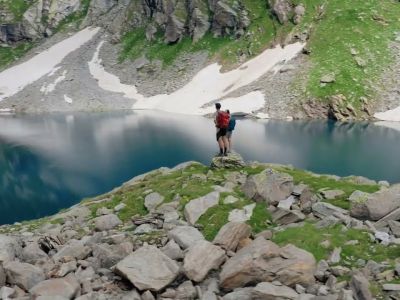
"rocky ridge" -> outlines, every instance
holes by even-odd
[[[158,299],[367,299],[398,299],[400,287],[394,282],[400,275],[398,255],[400,248],[400,201],[397,185],[390,186],[387,182],[376,182],[360,177],[341,178],[332,176],[320,176],[284,166],[255,163],[245,164],[239,155],[213,159],[213,169],[194,162],[188,162],[171,169],[164,168],[136,177],[107,194],[83,202],[70,209],[45,219],[0,227],[0,299]],[[244,220],[238,212],[250,205],[254,206]]]

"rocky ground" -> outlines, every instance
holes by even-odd
[[[83,201],[79,204],[52,217],[0,227],[0,299],[204,299],[244,300],[249,299],[399,299],[400,254],[400,209],[399,186],[358,177],[321,176],[285,166],[256,163],[245,164],[237,153],[224,158],[214,158],[211,168],[195,162],[188,162],[171,169],[164,168],[136,177],[107,194]]]

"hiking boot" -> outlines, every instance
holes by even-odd
[[[226,153],[224,153],[223,156],[227,157],[229,155]]]

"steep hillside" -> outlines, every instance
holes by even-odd
[[[148,96],[173,92],[186,84],[201,70],[214,61],[220,63],[223,71],[232,70],[271,47],[298,42],[305,43],[303,53],[284,67],[273,70],[247,86],[227,94],[223,97],[242,97],[255,90],[264,94],[265,106],[257,111],[275,118],[296,117],[329,117],[338,119],[371,118],[375,112],[394,108],[400,105],[397,88],[400,77],[395,68],[399,60],[400,28],[400,5],[398,1],[390,0],[351,1],[347,0],[184,0],[157,0],[125,1],[71,0],[59,1],[1,0],[0,5],[0,66],[7,66],[45,38],[88,26],[100,26],[105,30],[86,51],[93,55],[95,43],[105,40],[99,55],[106,70],[118,76],[121,82],[135,86],[141,94]],[[19,99],[11,99],[0,104],[3,108],[11,104],[29,111],[29,105],[18,103]],[[73,104],[69,109],[108,109],[104,106],[81,105],[77,107]],[[66,110],[56,105],[41,107],[37,110]],[[67,65],[77,62],[68,61]]]

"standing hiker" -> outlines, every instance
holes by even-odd
[[[232,150],[232,134],[235,128],[236,124],[236,119],[231,115],[229,110],[227,110],[225,111],[229,114],[230,118],[227,130],[227,135],[226,135],[228,142],[228,152],[231,152]]]
[[[216,137],[219,147],[220,151],[219,156],[227,156],[228,146],[228,140],[226,136],[229,123],[230,115],[226,112],[221,110],[221,106],[220,102],[215,104],[216,112],[214,122],[217,129]]]

